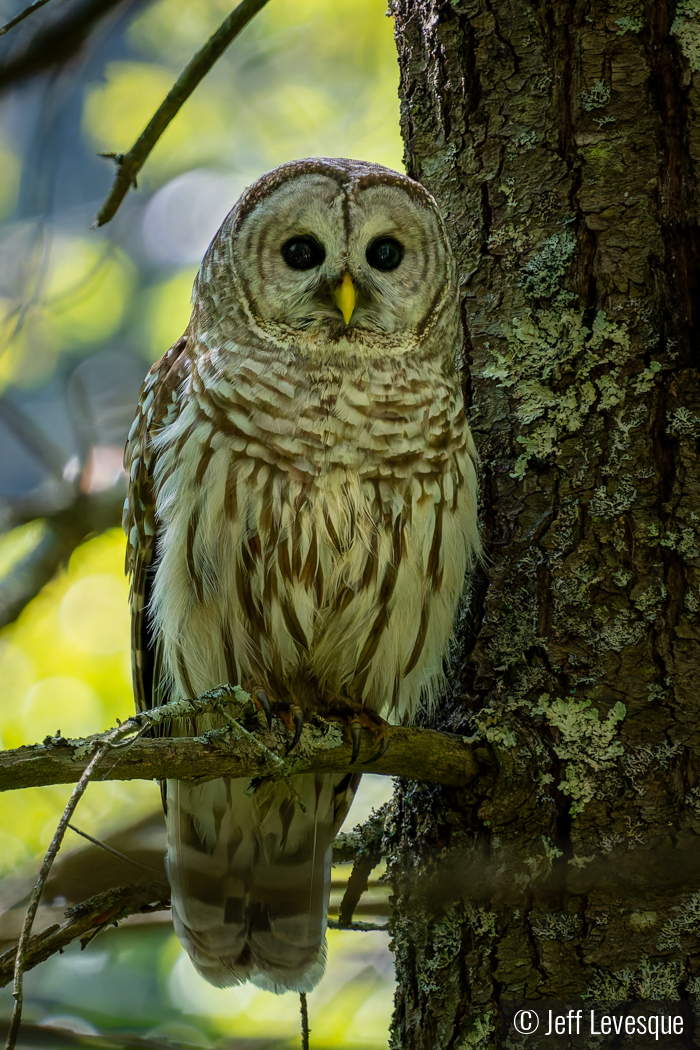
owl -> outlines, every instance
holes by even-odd
[[[455,263],[442,219],[431,195],[415,181],[374,163],[320,158],[289,162],[264,176],[245,192],[214,236],[195,281],[189,327],[147,375],[125,453],[129,489],[124,511],[131,590],[134,689],[140,710],[177,698],[192,698],[224,683],[238,684],[284,711],[352,718],[361,713],[407,723],[419,705],[437,701],[443,687],[443,659],[467,571],[478,554],[476,453],[466,419],[455,357],[461,334]],[[168,860],[175,930],[201,976],[221,988],[248,980],[275,992],[311,990],[323,974],[332,841],[356,793],[358,774],[307,774],[275,782],[220,779],[201,784],[167,781]],[[194,725],[172,724],[172,734],[198,733],[214,723],[202,715]]]

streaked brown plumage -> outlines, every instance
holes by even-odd
[[[264,687],[271,697],[322,713],[334,705],[409,720],[421,700],[435,700],[443,683],[442,661],[467,569],[477,552],[475,455],[454,363],[460,329],[454,261],[435,202],[419,184],[379,166],[350,161],[314,159],[287,164],[260,179],[240,200],[211,244],[195,284],[192,317],[186,333],[149,372],[125,455],[131,484],[125,510],[132,603],[135,694],[140,707],[206,691],[225,682]],[[297,796],[282,782],[246,795],[246,781],[217,781],[200,786],[171,782],[168,787],[169,855],[176,929],[199,970],[215,985],[250,979],[276,991],[309,989],[323,972],[330,847],[357,787],[357,777],[295,777]],[[317,262],[300,268],[287,261],[289,239],[310,242]],[[348,273],[358,296],[350,318],[338,305],[340,284]],[[388,241],[401,248],[378,257],[376,245]]]

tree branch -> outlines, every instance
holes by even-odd
[[[25,78],[41,74],[68,61],[80,50],[97,25],[115,8],[132,6],[136,0],[84,0],[69,7],[68,11],[40,26],[25,46],[0,66],[0,91]]]
[[[170,890],[167,882],[144,878],[134,885],[116,887],[100,893],[73,907],[66,909],[64,922],[52,925],[30,939],[25,953],[24,970],[28,970],[41,963],[79,937],[86,941],[91,940],[103,927],[135,914],[140,914],[167,909],[170,905]],[[0,988],[12,981],[18,945],[14,945],[0,956]]]
[[[234,39],[269,0],[243,0],[227,18],[190,61],[135,143],[126,154],[101,154],[114,160],[118,170],[111,190],[96,218],[94,225],[100,227],[112,219],[131,186],[136,184],[136,178],[151,151],[169,124],[203,78]]]
[[[259,728],[253,738],[227,740],[204,737],[162,737],[150,740],[139,740],[114,752],[115,760],[104,766],[100,778],[106,780],[165,779],[204,781],[224,776],[232,778],[293,775],[308,772],[339,772],[353,770],[397,776],[458,787],[466,786],[482,771],[483,761],[477,760],[475,748],[460,736],[426,729],[388,726],[384,730],[387,746],[382,756],[376,757],[377,744],[371,729],[363,729],[358,761],[351,765],[352,742],[339,724],[318,719],[315,725],[305,725],[300,742],[291,756],[284,757],[289,741],[280,730],[270,732]],[[81,740],[67,740],[60,737],[47,738],[43,743],[0,752],[0,791],[77,781],[87,766],[89,755],[103,737],[97,735]],[[259,737],[265,750],[253,743]]]
[[[0,37],[4,35],[21,22],[37,10],[46,4],[49,0],[35,0],[15,16],[1,26],[0,27]]]

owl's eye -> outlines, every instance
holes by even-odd
[[[392,237],[383,237],[377,239],[370,244],[366,252],[367,263],[374,268],[383,271],[390,271],[396,269],[401,262],[403,255],[403,246]]]
[[[298,236],[290,239],[283,245],[281,251],[287,265],[293,269],[302,271],[311,269],[320,265],[325,257],[324,248],[314,238],[306,236]]]

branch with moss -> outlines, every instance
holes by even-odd
[[[304,726],[299,743],[288,755],[291,734],[277,718],[269,729],[249,696],[237,687],[223,687],[193,701],[176,701],[136,715],[121,727],[121,744],[110,748],[100,770],[100,780],[165,779],[204,781],[224,776],[234,778],[285,777],[308,772],[340,772],[352,770],[397,776],[462,788],[475,779],[483,767],[486,752],[480,747],[479,759],[472,743],[462,736],[418,728],[385,725],[380,729],[362,729],[358,759],[352,764],[353,743],[348,729],[342,722],[316,717]],[[78,782],[95,750],[103,746],[107,733],[76,740],[48,736],[43,743],[0,752],[0,790]],[[163,737],[129,740],[129,730],[137,733],[177,718],[191,719],[204,710],[214,711],[224,719],[225,724],[198,737]]]
[[[111,190],[96,218],[94,226],[100,227],[112,219],[131,186],[135,186],[137,176],[155,145],[187,99],[236,37],[268,0],[243,0],[225,20],[190,61],[137,140],[127,153],[101,154],[114,160],[117,166],[117,173]]]

